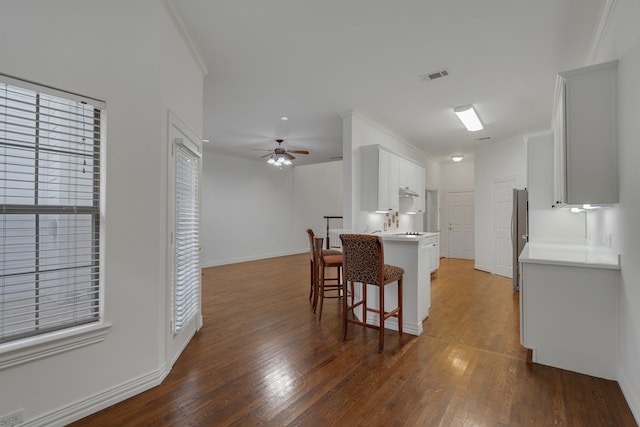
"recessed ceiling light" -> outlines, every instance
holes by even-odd
[[[281,115],[280,120],[285,121],[289,120],[289,117],[287,116],[282,116]]]
[[[204,143],[208,143],[211,141],[208,139],[202,139],[201,141]]]
[[[462,155],[454,155],[452,156],[451,157],[452,161],[457,162],[463,161],[462,160],[464,156]]]

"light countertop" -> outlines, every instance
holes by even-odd
[[[437,232],[426,232],[419,235],[408,235],[403,232],[392,231],[390,232],[375,233],[382,237],[383,241],[411,242],[419,242],[424,239],[430,237],[437,236],[440,234]]]
[[[421,242],[423,239],[435,236],[439,236],[440,232],[425,232],[418,235],[406,235],[403,231],[392,231],[371,233],[363,233],[380,236],[384,241],[405,242]],[[352,230],[344,229],[335,229],[330,231],[330,240],[332,248],[340,248],[341,246],[339,235],[345,233],[352,233]]]
[[[518,260],[523,263],[546,264],[582,267],[620,270],[620,264],[618,255],[610,249],[602,247],[585,244],[573,243],[555,243],[529,242],[525,246]]]

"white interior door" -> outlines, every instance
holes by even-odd
[[[474,259],[474,191],[467,191],[465,192],[448,192],[448,202],[447,210],[448,214],[448,256],[451,258]]]
[[[170,112],[169,149],[169,195],[168,199],[169,247],[168,260],[170,284],[169,283],[167,309],[169,321],[167,331],[167,359],[172,366],[195,333],[202,326],[201,309],[201,276],[199,226],[199,205],[200,201],[199,186],[201,174],[201,141]]]
[[[513,273],[512,258],[511,225],[511,218],[513,210],[513,190],[517,185],[517,181],[515,177],[511,177],[494,181],[493,186],[494,236],[494,272],[492,273],[511,278]]]

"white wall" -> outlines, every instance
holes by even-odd
[[[496,142],[477,148],[475,153],[475,268],[494,273],[496,269],[494,217],[495,198],[493,192],[495,182],[512,178],[516,181],[516,188],[524,188],[526,184],[527,161],[525,140],[523,136],[519,136]]]
[[[448,220],[447,195],[449,192],[474,191],[474,174],[475,166],[472,159],[466,159],[460,162],[451,162],[440,164],[440,186],[439,190],[440,208],[440,255],[445,258],[448,254]],[[479,225],[475,224],[476,232]]]
[[[26,421],[35,425],[61,425],[157,384],[166,373],[164,347],[165,305],[168,280],[165,269],[167,248],[166,209],[167,107],[171,109],[198,134],[202,131],[202,74],[186,49],[161,2],[152,0],[96,2],[61,0],[54,2],[16,0],[3,2],[0,18],[0,55],[3,73],[107,101],[106,170],[106,209],[103,222],[106,231],[105,248],[105,319],[113,325],[105,341],[0,371],[0,415],[24,407]]]
[[[281,170],[264,162],[229,157],[205,150],[203,160],[202,215],[201,227],[202,255],[203,267],[292,254],[294,235],[305,230],[293,230],[293,169],[285,167]]]
[[[310,251],[306,229],[311,228],[320,236],[324,236],[324,215],[342,216],[342,162],[331,162],[305,166],[285,167],[281,170],[264,162],[236,158],[205,150],[203,168],[201,236],[203,267],[274,257]]]
[[[528,164],[527,175],[529,225],[529,241],[533,242],[561,240],[566,241],[585,241],[585,213],[573,213],[567,209],[555,209],[551,207],[554,202],[554,162],[553,132],[549,131],[545,133],[533,134],[525,136],[527,147],[527,160]]]
[[[640,114],[640,84],[637,79],[640,74],[640,27],[637,23],[637,19],[640,14],[640,2],[633,0],[618,0],[611,23],[594,62],[601,62],[619,58],[618,81],[618,139],[620,203],[618,207],[608,212],[589,214],[588,222],[598,221],[602,228],[591,231],[595,240],[606,227],[611,227],[612,234],[612,245],[619,249],[621,257],[620,317],[619,382],[636,419],[640,422],[640,329],[640,262],[640,229],[639,225],[640,213],[640,192],[637,187],[640,182],[640,168],[637,163],[640,158],[640,131],[637,125]],[[597,221],[592,215],[601,216]]]
[[[305,230],[310,227],[318,237],[326,237],[326,222],[323,216],[343,216],[342,198],[343,184],[343,168],[342,161],[331,162],[302,166],[294,168],[294,219],[292,231],[295,237],[294,249],[301,250],[309,250],[309,241]],[[342,228],[343,220],[330,220],[330,228]]]
[[[433,165],[433,162],[428,154],[408,143],[355,110],[342,115],[343,119],[343,162],[344,195],[343,200],[345,223],[345,228],[349,228],[357,232],[372,231],[380,228],[384,214],[371,214],[360,209],[360,184],[361,176],[359,147],[370,145],[380,145],[423,166]],[[408,215],[400,215],[401,229],[406,226],[421,228],[421,219],[412,218]],[[426,168],[425,179],[433,179],[433,172]]]

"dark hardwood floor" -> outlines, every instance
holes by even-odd
[[[472,261],[442,258],[440,271],[432,279],[432,307],[421,336],[399,335],[394,331],[386,331],[384,352],[378,354],[376,331],[350,325],[347,342],[341,342],[339,299],[325,300],[322,323],[318,323],[308,304],[308,254],[304,254],[204,269],[203,274],[203,305],[204,327],[197,333],[162,385],[72,424],[76,426],[332,426],[636,426],[635,422],[617,383],[550,367],[526,363],[527,353],[519,344],[518,295],[511,290],[511,280],[474,270]]]

